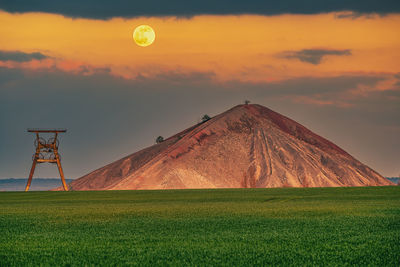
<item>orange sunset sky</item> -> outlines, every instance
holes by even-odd
[[[20,63],[2,61],[1,66],[38,69],[55,68],[73,72],[80,71],[83,66],[90,69],[109,68],[112,74],[130,79],[139,75],[150,76],[165,72],[213,72],[217,81],[239,80],[256,82],[271,81],[304,76],[334,76],[349,73],[381,73],[392,74],[400,71],[400,15],[395,15],[352,18],[338,18],[341,13],[334,13],[311,15],[290,15],[264,16],[254,15],[220,16],[201,15],[189,18],[163,17],[143,17],[127,19],[117,18],[106,20],[68,18],[61,15],[41,13],[12,14],[0,11],[0,34],[3,40],[0,44],[0,49],[4,51],[40,52],[49,58],[45,60]],[[350,50],[350,55],[324,55],[319,64],[311,64],[285,55],[306,49],[339,50]],[[131,37],[133,29],[140,24],[147,24],[152,26],[157,34],[155,43],[145,48],[135,45]],[[386,89],[383,84],[379,89]]]

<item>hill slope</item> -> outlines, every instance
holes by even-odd
[[[70,183],[71,189],[76,190],[176,189],[195,188],[298,187],[366,186],[392,185],[392,183],[368,167],[358,161],[338,146],[312,132],[300,124],[261,105],[239,105],[203,123],[198,124],[167,139],[163,142],[144,149],[92,172]]]

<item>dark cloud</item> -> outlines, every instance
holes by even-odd
[[[27,62],[33,60],[40,60],[44,59],[49,58],[49,57],[39,52],[27,53],[22,52],[18,51],[4,51],[0,50],[0,61],[8,61],[23,62]]]
[[[283,0],[279,1],[265,0],[250,0],[246,1],[230,0],[222,0],[216,1],[212,0],[194,1],[172,0],[168,1],[162,0],[135,1],[127,0],[116,0],[112,1],[100,0],[88,0],[84,1],[72,0],[68,1],[62,0],[44,0],[40,1],[22,0],[4,0],[0,2],[0,9],[10,12],[45,12],[62,14],[66,16],[75,17],[83,17],[101,19],[105,19],[113,17],[158,16],[190,16],[202,14],[258,14],[263,15],[288,14],[312,14],[339,11],[353,11],[358,14],[367,13],[377,13],[382,14],[400,12],[400,2],[396,0],[383,0],[379,1],[373,0],[326,0],[322,1],[308,0]]]
[[[366,75],[313,78],[299,78],[273,83],[247,83],[243,82],[215,83],[213,73],[165,73],[152,78],[141,76],[133,81],[115,77],[106,71],[98,71],[91,74],[67,73],[55,70],[47,71],[36,71],[0,68],[0,80],[9,76],[0,85],[0,178],[13,177],[26,177],[30,167],[33,150],[33,137],[26,132],[26,127],[53,127],[68,128],[68,133],[62,136],[60,149],[67,177],[78,177],[94,169],[154,143],[155,137],[160,135],[167,137],[196,123],[204,114],[215,115],[241,103],[246,99],[266,106],[296,120],[317,133],[333,141],[353,155],[384,174],[393,175],[398,172],[399,145],[400,123],[398,119],[400,104],[399,89],[382,92],[372,92],[366,96],[350,98],[351,106],[343,108],[332,105],[322,106],[310,105],[295,100],[299,97],[330,99],[334,101],[351,92],[360,85],[373,86],[386,77]],[[46,166],[38,169],[37,176],[57,177],[57,169]],[[378,138],[372,144],[371,136]]]
[[[375,12],[369,13],[365,13],[349,11],[344,11],[346,12],[340,12],[334,16],[339,19],[352,19],[354,20],[362,17],[363,18],[372,19],[377,17],[381,17],[385,14],[379,13],[373,13]]]
[[[297,59],[303,62],[311,63],[312,64],[317,65],[321,63],[324,57],[329,56],[346,56],[351,55],[351,50],[348,49],[344,50],[319,49],[318,49],[303,49],[305,50],[295,51],[287,51],[280,54],[278,56],[290,59]]]

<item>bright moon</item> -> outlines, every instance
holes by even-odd
[[[133,38],[136,44],[140,46],[145,47],[150,45],[154,42],[155,38],[155,33],[153,29],[150,26],[146,25],[141,25],[137,27],[136,27],[133,33]]]

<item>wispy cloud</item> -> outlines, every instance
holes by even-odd
[[[350,19],[354,20],[360,18],[374,19],[375,18],[379,16],[380,17],[382,17],[387,14],[381,13],[366,13],[351,11],[345,11],[343,12],[339,12],[335,14],[335,18],[340,19]]]
[[[19,51],[4,51],[0,50],[0,61],[5,61],[24,62],[28,62],[32,60],[41,60],[45,59],[50,58],[50,57],[39,52],[27,53]]]
[[[350,49],[341,50],[321,49],[302,49],[304,50],[296,51],[286,51],[278,55],[282,57],[289,59],[297,59],[303,62],[305,62],[316,65],[321,64],[322,61],[324,57],[329,56],[348,56],[352,54]]]

